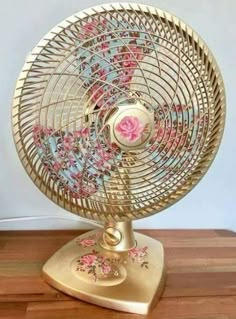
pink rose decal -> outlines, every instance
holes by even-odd
[[[128,69],[126,70],[122,70],[119,75],[119,81],[120,85],[130,86],[129,85],[132,79],[133,74],[133,70]]]
[[[134,248],[130,250],[129,249],[128,256],[132,259],[141,258],[146,256],[147,255],[147,251],[148,247],[146,245],[145,247],[139,248]]]
[[[97,260],[97,256],[93,254],[88,254],[90,255],[86,255],[82,256],[80,260],[83,265],[86,266],[91,266],[95,265],[95,264]]]
[[[135,142],[136,141],[141,137],[143,132],[144,132],[144,126],[142,122],[135,116],[125,116],[115,127],[116,130],[126,139],[131,142]]]
[[[94,250],[90,253],[82,256],[77,260],[77,266],[76,270],[78,271],[85,272],[90,275],[94,276],[94,281],[97,281],[101,276],[106,277],[109,275],[119,276],[119,272],[117,270],[117,265],[121,265],[131,260],[131,262],[138,262],[140,265],[140,267],[148,268],[149,262],[145,258],[148,254],[148,247],[146,246],[140,248],[136,247],[130,250],[126,256],[116,258],[112,258],[102,255],[100,255],[98,251]],[[89,237],[78,241],[78,244],[83,246],[83,248],[91,249],[88,247],[92,246],[93,242],[96,243],[96,241],[95,237],[100,237],[101,233],[93,235],[94,237]]]
[[[80,241],[79,244],[85,248],[86,247],[94,246],[96,244],[95,240],[91,239],[84,239]]]
[[[65,136],[63,139],[64,148],[67,152],[68,151],[72,150],[74,141],[74,138],[73,137],[69,135],[70,136]]]
[[[98,105],[100,107],[101,107],[103,103],[103,99],[101,99],[101,97],[105,92],[103,87],[98,84],[94,84],[90,91],[90,92],[92,96],[92,101]]]
[[[55,161],[53,165],[53,168],[55,172],[59,172],[62,166],[62,164],[60,162],[56,161]]]
[[[80,138],[80,137],[84,138],[88,137],[89,133],[89,129],[90,128],[87,127],[83,128],[74,132],[74,137],[76,138]]]
[[[110,265],[109,265],[105,263],[103,264],[102,265],[101,270],[104,275],[106,275],[110,273],[111,273],[112,270]]]
[[[133,68],[137,67],[138,62],[142,60],[144,55],[143,53],[143,49],[139,47],[135,46],[133,46],[129,48],[129,50],[124,53],[123,54],[122,56],[123,60],[122,65],[124,68],[135,67]]]
[[[104,69],[99,69],[98,74],[99,78],[103,81],[105,81],[107,78],[107,71]]]
[[[78,34],[78,38],[81,40],[86,39],[84,38],[98,36],[102,31],[102,29],[106,27],[106,20],[100,21],[92,20],[91,22],[87,22],[84,26],[82,26],[80,31]]]
[[[81,179],[83,174],[79,171],[80,172],[74,173],[72,173],[70,174],[71,178],[75,179],[76,180],[80,180]]]

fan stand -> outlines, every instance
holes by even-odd
[[[145,314],[155,305],[162,292],[164,285],[164,256],[162,244],[154,239],[138,233],[133,233],[131,221],[123,222],[107,222],[103,231],[91,231],[71,241],[52,256],[43,268],[43,276],[48,283],[68,294],[88,302],[114,309],[129,312]],[[154,115],[149,111],[138,101],[132,101],[124,105],[118,104],[114,112],[105,118],[105,124],[110,128],[110,140],[129,154],[133,150],[143,149],[153,135]],[[134,140],[129,138],[117,129],[127,119],[138,121],[138,125],[145,128],[140,136]],[[125,168],[119,167],[125,177],[125,183],[121,185],[127,189],[130,185],[128,161]]]
[[[162,293],[165,283],[164,253],[162,243],[140,233],[133,233],[132,228],[132,224],[129,220],[124,222],[109,222],[105,224],[103,231],[99,230],[90,231],[76,238],[68,243],[56,252],[46,263],[43,268],[43,278],[52,286],[72,296],[97,305],[121,311],[143,314],[148,314],[156,304]]]

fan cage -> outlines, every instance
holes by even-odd
[[[161,211],[176,202],[189,192],[204,175],[214,158],[222,137],[225,118],[225,95],[223,81],[217,64],[207,46],[193,30],[178,19],[163,11],[145,5],[131,4],[108,4],[85,10],[66,19],[48,33],[33,50],[27,59],[18,80],[13,101],[13,131],[16,147],[24,167],[33,181],[46,196],[62,207],[73,213],[92,219],[105,221],[109,220],[122,221],[142,218]],[[94,135],[99,146],[112,156],[108,161],[108,168],[103,175],[98,189],[88,196],[76,197],[65,183],[58,182],[58,172],[50,170],[46,167],[32,134],[34,126],[49,130],[46,137],[47,142],[58,133],[57,140],[70,136],[71,132],[88,128],[92,134],[78,142],[79,151],[83,156],[83,171],[87,170],[87,160],[95,171],[100,173],[101,169],[94,167]],[[104,113],[118,101],[124,102],[131,98],[137,99],[154,114],[157,125],[154,138],[146,149],[137,152],[125,153],[107,146],[108,140],[104,132],[100,133]],[[105,64],[105,69],[113,65],[105,75],[112,77],[112,83],[95,76],[101,69],[101,62],[115,56],[106,52],[109,50],[117,54],[118,62]],[[89,49],[89,57],[94,57],[100,68],[91,72],[93,65],[86,53]],[[127,70],[131,73],[132,81],[124,80]],[[91,185],[90,175],[83,177],[87,185]],[[83,70],[81,60],[89,60],[88,65]],[[102,45],[104,49],[104,57],[98,50]],[[102,94],[97,94],[101,87],[104,88]],[[111,98],[107,95],[110,91],[114,93]],[[100,24],[108,21],[103,29]],[[86,154],[93,152],[92,159]],[[136,39],[136,45],[129,43]],[[124,82],[117,82],[119,77]],[[93,88],[99,83],[97,90]],[[121,47],[126,49],[121,53]],[[78,37],[82,32],[83,38]],[[122,37],[122,32],[127,34]]]

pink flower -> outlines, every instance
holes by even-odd
[[[147,254],[147,249],[149,249],[145,246],[146,247],[138,248],[134,248],[130,250],[129,249],[128,256],[133,259],[145,257]]]
[[[125,116],[116,126],[115,128],[122,136],[123,137],[129,141],[134,142],[140,138],[144,130],[144,127],[141,121],[135,116]]]
[[[40,124],[36,124],[34,125],[32,131],[33,129],[33,133],[35,133],[39,134],[43,132],[43,126],[40,125]]]
[[[62,158],[66,157],[67,155],[67,154],[64,149],[62,149],[58,151],[58,156]]]
[[[158,145],[153,144],[152,146],[151,144],[150,150],[151,152],[155,152],[158,148]]]
[[[71,173],[70,175],[73,179],[80,180],[82,176],[82,173],[80,172],[76,172],[78,173]]]
[[[113,158],[112,154],[105,151],[104,150],[103,148],[99,146],[97,150],[97,154],[101,157],[102,160],[107,161]]]
[[[133,54],[133,55],[135,58],[136,59],[139,61],[142,60],[144,56],[143,51],[141,47],[132,47],[131,50]]]
[[[119,63],[122,59],[122,55],[121,54],[117,54],[113,56],[113,64]]]
[[[173,150],[184,145],[185,141],[185,137],[179,132],[174,128],[168,127],[156,127],[156,132],[152,140],[155,141],[155,140],[159,142],[166,147],[166,151],[170,150],[168,149],[173,149]]]
[[[90,91],[90,92],[92,96],[92,101],[98,105],[99,107],[102,106],[102,99],[99,98],[104,94],[104,88],[99,85],[100,84],[95,84]]]
[[[109,42],[105,41],[107,42],[102,42],[101,45],[101,51],[104,51],[108,49],[109,47]]]
[[[130,46],[128,51],[123,54],[123,61],[122,65],[124,68],[129,67],[135,67],[137,66],[137,62],[143,59],[143,51],[141,47],[134,46]]]
[[[94,163],[94,164],[97,169],[101,169],[103,167],[104,163],[104,161],[103,160],[99,160]]]
[[[99,69],[98,74],[100,79],[104,81],[106,80],[107,76],[107,71],[104,69]]]
[[[74,132],[73,134],[75,138],[79,138],[80,137],[84,138],[88,136],[89,132],[89,128],[88,127],[84,127],[86,128],[83,128]]]
[[[83,185],[81,191],[81,195],[84,197],[90,196],[91,195],[95,193],[96,193],[97,189],[98,188],[94,185]]]
[[[101,272],[105,275],[109,274],[111,271],[111,266],[107,264],[103,263],[105,264],[102,264],[101,268]]]
[[[121,84],[129,85],[132,79],[133,74],[133,70],[131,70],[127,69],[129,70],[124,71],[126,70],[122,70],[120,74],[118,75],[120,75],[119,80],[120,84],[123,85]]]
[[[108,145],[110,149],[114,152],[118,151],[119,149],[116,143],[114,142]]]
[[[135,67],[137,66],[137,62],[134,57],[131,53],[127,52],[128,53],[123,54],[123,62],[122,64],[124,68],[131,67]]]
[[[50,135],[55,131],[51,128],[44,128],[43,130],[45,135]]]
[[[63,143],[65,150],[70,151],[73,147],[72,143],[74,142],[74,138],[71,136],[65,136],[63,140]]]
[[[91,266],[95,265],[95,264],[97,260],[97,256],[92,254],[88,254],[90,255],[85,255],[80,258],[81,263],[85,266]]]
[[[161,141],[161,140],[163,137],[165,133],[165,131],[163,127],[159,127],[157,130],[156,135],[157,140],[160,141]]]
[[[84,239],[80,241],[79,244],[83,246],[83,247],[87,247],[94,246],[96,244],[95,240],[89,239]]]
[[[70,166],[74,166],[76,163],[76,161],[74,157],[72,156],[68,156],[68,165]]]
[[[41,148],[43,144],[43,135],[42,137],[43,131],[43,127],[39,124],[35,124],[32,129],[33,135],[34,144],[38,147],[40,147]]]
[[[63,165],[59,162],[55,161],[53,165],[53,167],[54,171],[58,172],[61,168],[62,166]]]
[[[179,114],[180,113],[187,110],[189,108],[185,105],[177,104],[179,105],[174,105],[172,106],[172,110],[176,112],[176,110]]]
[[[33,136],[34,142],[35,145],[40,148],[43,146],[43,140],[38,136]]]
[[[78,38],[82,40],[87,37],[92,37],[98,35],[99,29],[98,31],[97,25],[99,24],[95,21],[91,21],[93,22],[89,22],[84,25],[81,29],[81,30],[78,34]]]
[[[102,29],[105,28],[106,24],[107,21],[104,19],[101,21],[99,21],[95,20],[91,22],[86,23],[81,29],[80,33],[78,35],[79,39],[82,39],[86,37],[93,37],[97,35],[102,32]]]

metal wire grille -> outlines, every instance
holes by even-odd
[[[193,188],[204,174],[214,158],[220,142],[224,125],[225,107],[225,97],[223,83],[219,70],[213,57],[206,45],[190,28],[176,18],[162,11],[149,6],[134,4],[107,4],[82,11],[63,21],[44,37],[34,49],[25,64],[18,80],[13,103],[13,129],[15,141],[20,158],[26,170],[36,185],[51,199],[59,205],[76,214],[92,219],[117,221],[141,218],[160,211],[177,201]],[[138,101],[154,115],[155,125],[153,136],[144,149],[130,152],[125,152],[111,142],[106,124],[106,120],[118,103],[128,103]]]

